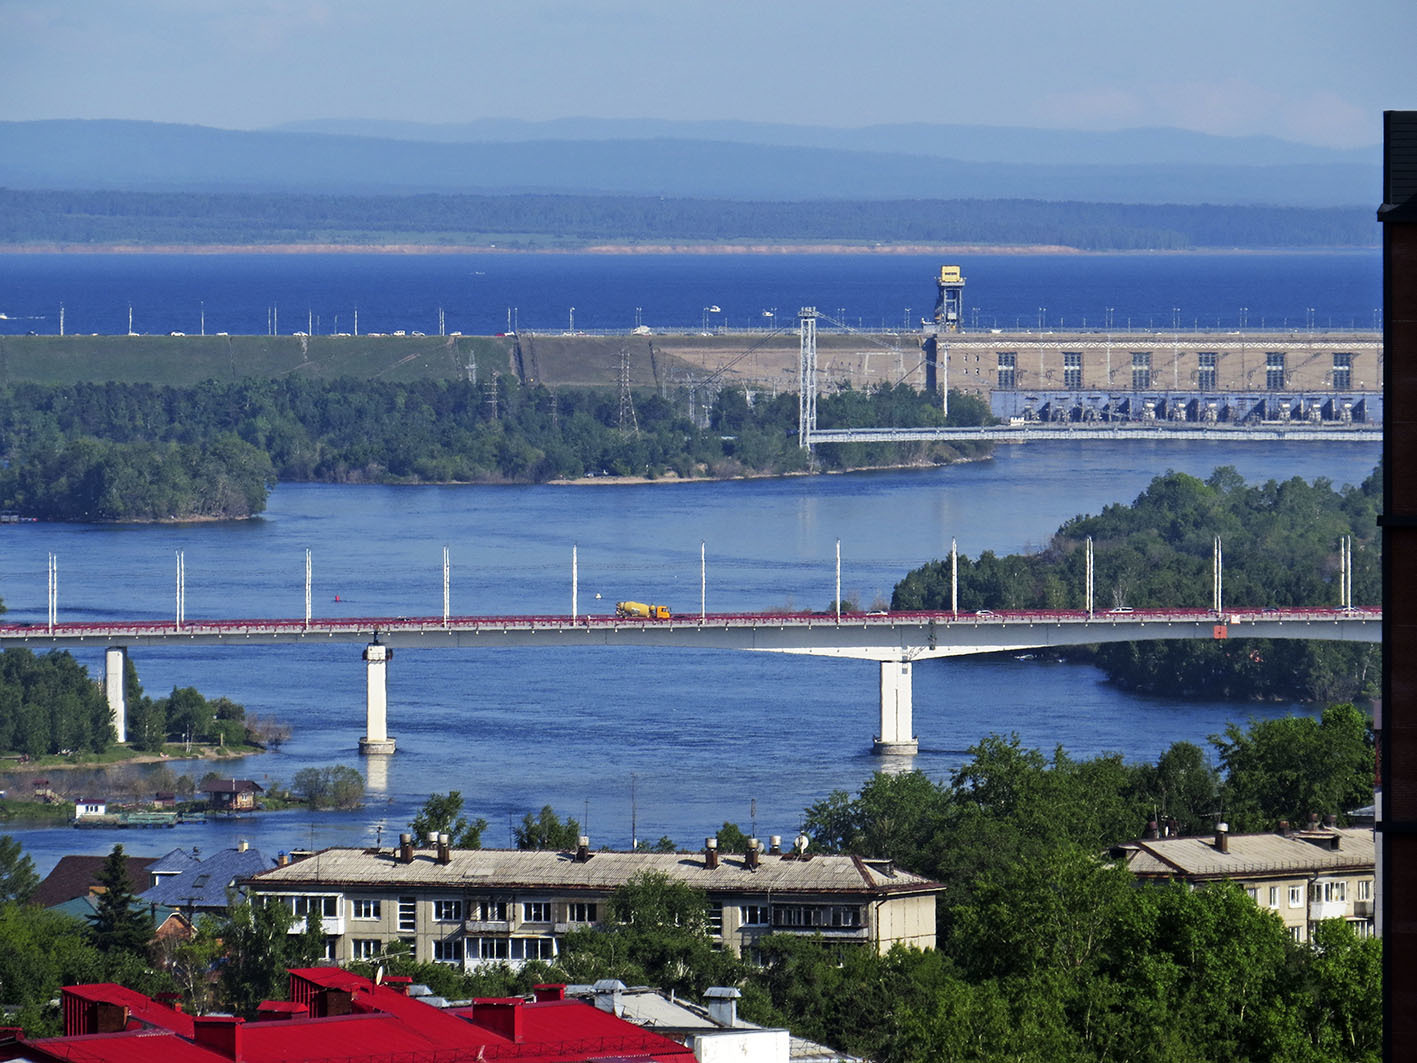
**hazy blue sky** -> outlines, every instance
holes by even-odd
[[[1097,129],[1166,125],[1222,134],[1268,133],[1321,145],[1356,146],[1380,141],[1382,109],[1417,107],[1417,5],[1410,0],[1069,0],[939,0],[929,3],[900,0],[578,0],[0,0],[0,118],[113,117],[257,128],[299,118],[354,117],[453,122],[485,117],[727,118],[841,126],[917,121]]]

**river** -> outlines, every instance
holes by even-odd
[[[609,611],[617,597],[662,601],[683,612],[699,608],[701,542],[707,559],[707,604],[710,611],[826,607],[834,595],[836,540],[841,541],[843,592],[869,607],[912,567],[945,554],[953,536],[964,554],[1036,550],[1069,517],[1135,498],[1153,476],[1171,468],[1203,476],[1219,465],[1233,465],[1249,480],[1326,477],[1338,484],[1360,482],[1378,461],[1379,445],[1346,443],[1061,442],[1001,447],[993,460],[936,469],[727,482],[557,486],[278,486],[259,520],[187,525],[8,525],[0,529],[0,592],[15,621],[44,621],[48,553],[57,554],[61,619],[160,618],[173,615],[175,552],[184,552],[187,617],[303,616],[306,548],[311,550],[315,615],[429,615],[442,610],[442,547],[451,550],[453,613],[569,612],[572,546],[577,547],[581,609]],[[101,853],[120,840],[128,851],[155,855],[179,845],[211,850],[245,839],[266,852],[383,840],[403,829],[428,793],[460,790],[470,814],[488,818],[487,845],[509,844],[512,823],[545,804],[585,822],[594,846],[667,836],[691,849],[727,819],[765,835],[794,833],[807,806],[838,788],[853,792],[882,762],[869,752],[876,725],[877,669],[872,663],[745,653],[651,649],[400,651],[389,674],[389,727],[399,744],[394,757],[362,759],[364,668],[356,646],[286,647],[134,649],[133,657],[148,694],[188,685],[291,722],[294,736],[280,751],[231,762],[219,769],[272,786],[308,766],[353,765],[367,777],[367,804],[355,812],[281,812],[145,834],[8,824],[43,872],[68,852]],[[1017,732],[1025,745],[1083,756],[1117,750],[1130,759],[1153,758],[1175,740],[1203,743],[1230,721],[1305,709],[1145,698],[1117,691],[1089,666],[1011,659],[931,661],[914,669],[915,724],[922,748],[912,766],[943,779],[986,734]],[[100,675],[103,655],[97,651],[81,662]],[[199,777],[212,765],[174,765]]]

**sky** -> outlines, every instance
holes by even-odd
[[[122,118],[253,129],[313,118],[362,118],[449,123],[485,118],[594,118],[729,119],[843,127],[909,122],[1099,130],[1167,126],[1223,135],[1265,134],[1334,148],[1379,144],[1383,109],[1417,109],[1417,5],[1408,0],[1197,0],[1182,4],[1126,0],[601,0],[0,0],[0,120]]]

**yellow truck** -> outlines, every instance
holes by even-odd
[[[666,620],[671,618],[671,613],[668,606],[643,603],[634,601],[623,601],[615,603],[616,616],[624,618],[659,619]]]

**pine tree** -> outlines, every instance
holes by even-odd
[[[116,844],[97,877],[97,882],[104,890],[98,895],[95,913],[90,918],[90,937],[95,947],[105,953],[116,952],[143,953],[155,935],[151,920],[138,905],[127,870],[122,844]]]

